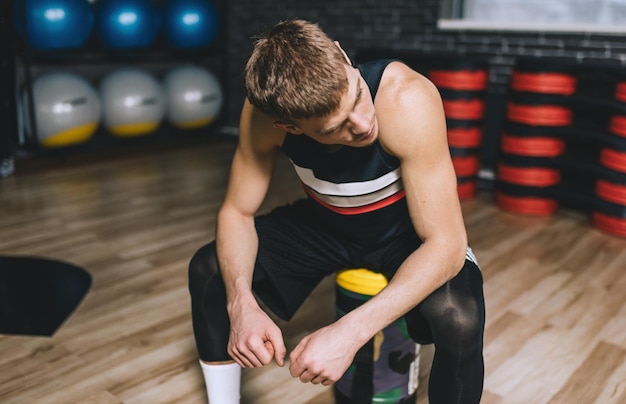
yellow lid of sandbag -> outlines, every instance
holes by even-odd
[[[374,296],[384,288],[388,283],[388,282],[384,275],[362,268],[358,269],[351,269],[340,271],[336,276],[336,281],[337,285],[346,290],[360,294]]]

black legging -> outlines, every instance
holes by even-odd
[[[405,315],[409,333],[416,342],[423,344],[433,342],[435,346],[434,356],[430,374],[429,387],[429,403],[478,403],[481,399],[484,378],[483,345],[483,335],[485,320],[485,312],[482,288],[482,276],[477,266],[470,261],[466,261],[464,267],[457,276],[435,291],[420,304]]]
[[[482,276],[477,266],[467,261],[458,275],[433,293],[421,303],[405,315],[408,329],[411,336],[416,342],[423,344],[435,343],[435,350],[429,384],[429,399],[432,404],[447,403],[469,404],[479,403],[482,392],[484,373],[484,366],[482,353],[485,318],[484,302],[482,288]],[[209,362],[226,361],[231,359],[227,352],[230,324],[226,308],[226,293],[216,258],[215,243],[211,243],[199,250],[191,260],[189,270],[189,286],[191,297],[193,326],[196,343],[200,359]]]
[[[200,249],[191,259],[189,267],[189,287],[191,298],[193,327],[196,344],[200,359],[207,362],[227,361],[232,359],[227,352],[227,345],[229,340],[230,322],[226,308],[226,293],[223,281],[219,270],[214,242]]]

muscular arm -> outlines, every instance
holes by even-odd
[[[420,75],[410,72],[406,66],[396,63],[392,67],[398,71],[400,85],[392,82],[390,87],[396,89],[393,105],[395,110],[392,114],[381,113],[379,119],[381,127],[386,129],[379,138],[385,148],[400,159],[406,196],[412,222],[423,244],[406,259],[386,288],[366,304],[345,317],[346,322],[361,325],[359,339],[363,343],[373,336],[376,332],[404,314],[457,274],[463,266],[467,243],[467,238],[457,193],[456,176],[452,165],[448,147],[444,113],[438,91],[430,82]]]
[[[280,332],[273,322],[261,311],[252,293],[252,277],[258,245],[258,240],[254,224],[254,216],[266,195],[277,156],[277,148],[283,135],[272,124],[272,119],[258,112],[246,101],[241,115],[239,141],[232,163],[227,193],[218,214],[216,242],[219,262],[226,289],[228,301],[227,307],[231,323],[231,335],[229,343],[229,354],[243,367],[257,367],[268,363],[274,355],[281,366],[285,349]]]

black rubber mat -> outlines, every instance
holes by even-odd
[[[52,336],[77,307],[88,291],[91,285],[91,275],[83,269],[67,263],[38,257],[14,256],[0,256],[0,334],[9,334],[43,336]]]

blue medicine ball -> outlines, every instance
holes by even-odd
[[[78,48],[84,45],[89,38],[93,29],[94,21],[93,11],[87,0],[18,0],[15,4],[14,16],[17,30],[20,35],[25,38],[31,48],[45,50]]]
[[[151,0],[99,0],[96,10],[96,22],[98,35],[99,39],[103,46],[114,49],[135,48],[141,48],[150,46],[154,41],[160,29],[160,17],[158,12]]]
[[[178,48],[200,48],[209,46],[215,39],[218,33],[219,23],[218,11],[209,0],[166,0],[163,10],[164,28],[165,39],[169,45]]]

